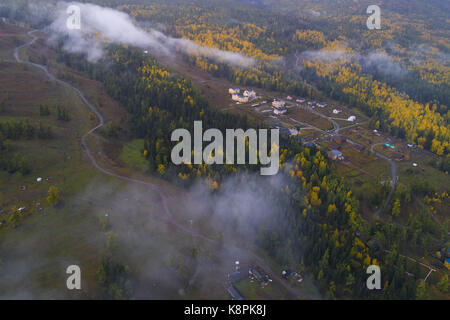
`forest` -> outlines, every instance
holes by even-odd
[[[325,295],[330,298],[385,298],[408,299],[415,298],[420,291],[422,271],[413,263],[399,255],[399,251],[414,243],[425,252],[433,238],[441,238],[441,245],[445,247],[445,235],[430,222],[430,216],[424,212],[411,218],[405,230],[390,221],[379,221],[372,226],[360,216],[358,199],[334,171],[324,149],[302,147],[293,140],[282,138],[280,144],[280,165],[282,174],[287,178],[288,183],[271,196],[279,208],[271,220],[259,225],[257,243],[281,263],[294,263],[299,261],[314,274]],[[138,50],[121,46],[111,46],[103,63],[91,64],[81,57],[59,51],[59,61],[86,73],[105,84],[109,94],[123,104],[132,115],[131,125],[136,136],[145,139],[145,147],[142,151],[149,164],[149,170],[170,181],[186,186],[198,181],[203,181],[213,194],[220,193],[221,184],[226,177],[238,174],[243,177],[256,171],[257,166],[211,165],[189,165],[174,166],[170,160],[171,143],[169,138],[173,129],[182,126],[192,131],[193,120],[202,120],[205,127],[230,128],[247,128],[250,124],[248,119],[214,111],[209,106],[207,100],[192,83],[158,64],[156,60]],[[372,264],[379,264],[385,267],[383,297],[365,289],[365,268]],[[396,197],[403,202],[410,201],[412,193],[432,196],[432,191],[418,184],[417,189],[399,190]],[[389,248],[390,254],[384,253]]]
[[[368,127],[405,140],[433,154],[432,166],[447,173],[450,159],[449,102],[450,91],[449,35],[448,21],[440,1],[380,1],[383,12],[383,29],[373,33],[365,27],[367,1],[331,0],[304,1],[282,0],[237,1],[229,0],[157,1],[133,0],[94,0],[84,1],[114,7],[127,13],[143,28],[154,28],[172,37],[189,39],[200,45],[238,53],[255,59],[256,65],[245,68],[178,51],[183,62],[240,86],[249,86],[307,98],[330,98],[360,110],[370,118]],[[257,187],[278,206],[272,217],[254,228],[258,236],[254,242],[282,265],[300,265],[313,276],[324,296],[330,299],[425,299],[437,286],[444,296],[448,290],[434,281],[430,286],[424,282],[426,271],[401,253],[411,252],[418,257],[448,246],[448,222],[441,226],[435,223],[433,214],[448,198],[447,192],[438,191],[425,180],[415,179],[392,190],[392,199],[383,212],[384,218],[366,219],[363,214],[381,206],[391,190],[388,182],[383,184],[378,176],[368,195],[357,195],[337,171],[325,148],[302,146],[296,139],[283,137],[280,141],[280,172],[285,184],[275,192],[268,193],[264,184]],[[86,74],[105,85],[107,93],[125,107],[129,115],[133,138],[144,139],[144,146],[140,152],[147,162],[148,172],[182,187],[188,187],[198,183],[206,184],[212,196],[219,196],[224,182],[229,177],[247,178],[259,170],[259,165],[173,165],[169,155],[175,143],[169,140],[176,127],[192,131],[194,121],[201,120],[205,129],[259,128],[251,118],[218,111],[212,107],[207,97],[191,80],[160,64],[156,57],[126,45],[108,44],[105,56],[94,64],[83,56],[66,52],[61,42],[57,48],[57,61]],[[128,267],[111,259],[113,245],[109,242],[101,263],[101,276],[107,298],[128,296],[130,284],[127,280]],[[33,139],[37,129],[39,138],[51,137],[51,129],[35,128],[27,122],[7,122],[0,125],[0,150],[9,150],[8,140]],[[366,287],[366,267],[379,264],[383,270],[382,292],[368,291]],[[415,208],[401,224],[395,221],[404,208],[408,208],[417,199],[424,200],[424,206]],[[20,158],[14,156],[13,160],[3,161],[1,166],[7,170],[20,170]],[[57,120],[70,121],[70,116],[65,109],[56,108]],[[115,138],[120,135],[116,125],[110,123],[109,136]],[[52,114],[45,105],[40,108],[41,117]],[[117,290],[111,278],[116,279],[123,290]],[[365,196],[369,207],[363,207],[360,200]]]

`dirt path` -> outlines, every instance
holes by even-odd
[[[391,188],[383,206],[379,206],[381,207],[374,213],[374,216],[380,218],[380,214],[382,210],[382,208],[390,203],[393,194],[395,190],[395,188],[397,181],[397,170],[395,162],[389,158],[375,151],[374,148],[375,146],[384,144],[384,141],[383,143],[379,143],[375,144],[372,145],[370,151],[377,156],[389,162],[391,169],[391,179],[390,186]]]
[[[43,71],[49,79],[58,83],[75,91],[83,102],[96,116],[98,120],[98,124],[83,135],[81,139],[82,146],[90,162],[96,169],[105,174],[128,182],[144,185],[150,188],[158,197],[162,206],[166,221],[177,228],[184,233],[211,243],[218,241],[183,225],[176,221],[167,204],[168,199],[158,185],[145,181],[117,174],[102,167],[97,161],[90,150],[86,141],[87,137],[93,134],[98,129],[104,126],[105,122],[104,118],[100,112],[88,101],[80,90],[69,83],[59,79],[52,75],[45,66],[27,61],[23,61],[20,57],[20,50],[35,43],[38,37],[33,34],[39,30],[34,30],[27,33],[33,39],[14,49],[14,57],[18,63],[27,63]],[[228,247],[228,252],[243,251],[242,255],[246,256],[257,263],[270,274],[272,278],[278,281],[294,298],[299,297],[305,297],[309,299],[320,299],[320,296],[309,294],[298,288],[291,286],[280,278],[270,267],[265,260],[260,257],[252,250],[240,248],[233,246]]]
[[[391,170],[391,188],[389,193],[382,206],[378,210],[373,213],[376,218],[381,218],[380,215],[383,207],[390,203],[392,196],[394,192],[397,181],[397,168],[395,162],[389,158],[380,153],[376,152],[374,149],[375,146],[385,144],[383,143],[379,143],[377,144],[373,144],[370,149],[371,153],[372,153],[378,157],[389,162]],[[338,122],[334,118],[321,114],[321,113],[306,107],[302,107],[303,109],[308,111],[321,117],[331,122],[334,128],[333,133],[338,134],[341,129],[345,129],[361,124],[357,123],[343,128],[341,128]],[[358,144],[350,139],[347,139],[347,142],[353,145],[357,145]],[[405,226],[399,225],[403,227]]]

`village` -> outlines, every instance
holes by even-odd
[[[357,116],[345,111],[342,106],[331,107],[325,102],[321,102],[288,96],[284,99],[277,97],[261,97],[252,89],[243,89],[241,94],[241,88],[230,88],[229,92],[232,100],[238,105],[244,105],[265,116],[267,122],[271,127],[279,129],[281,134],[297,138],[299,142],[305,145],[328,148],[328,155],[332,160],[345,161],[342,148],[347,142],[357,151],[361,153],[369,149],[372,144],[381,144],[383,153],[389,150],[388,155],[392,160],[400,161],[404,159],[407,152],[405,146],[397,148],[388,142],[392,140],[386,136],[386,143],[379,143],[384,137],[375,130],[371,131],[363,129],[360,124],[365,122],[357,122]],[[355,135],[359,143],[346,138],[340,131]],[[408,148],[415,147],[408,143]],[[341,128],[341,123],[347,124]]]
[[[409,136],[402,139],[393,137],[370,125],[370,119],[364,114],[355,108],[336,104],[332,100],[319,102],[302,97],[285,96],[275,93],[258,93],[252,89],[230,88],[228,92],[231,96],[232,103],[227,109],[252,116],[265,126],[279,129],[281,135],[291,137],[304,146],[315,147],[328,155],[334,162],[337,170],[356,191],[362,193],[371,185],[389,183],[392,191],[399,181],[410,182],[415,178],[426,177],[429,173],[434,171],[429,164],[436,156],[411,143]],[[375,217],[379,217],[380,207],[376,212]]]
[[[273,294],[278,294],[279,290],[279,281],[286,281],[297,287],[301,285],[303,279],[300,273],[288,269],[281,271],[281,278],[275,277],[275,282],[270,275],[265,272],[263,268],[255,264],[242,265],[240,261],[236,261],[234,272],[226,275],[224,286],[232,299],[233,300],[258,299],[269,296]]]

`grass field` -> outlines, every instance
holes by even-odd
[[[48,140],[13,141],[14,152],[25,153],[32,163],[32,172],[28,175],[0,173],[0,207],[5,210],[0,219],[7,220],[11,206],[24,206],[21,223],[15,229],[10,225],[0,227],[0,298],[100,298],[100,290],[97,279],[97,272],[101,255],[105,246],[105,232],[99,220],[108,217],[110,228],[117,236],[121,258],[130,266],[135,298],[210,299],[230,299],[223,287],[224,276],[234,267],[228,263],[234,259],[228,246],[221,247],[181,231],[165,214],[161,208],[161,201],[153,191],[146,186],[126,182],[98,172],[87,159],[80,145],[81,136],[98,122],[73,91],[47,80],[39,70],[13,62],[12,53],[15,45],[8,30],[1,29],[0,42],[9,45],[0,48],[0,56],[5,57],[0,63],[0,97],[7,97],[6,108],[0,116],[0,121],[11,119],[28,119],[35,126],[39,121],[53,128],[55,138]],[[189,220],[194,218],[193,228],[212,238],[216,238],[218,231],[213,228],[207,214],[199,209],[196,203],[175,186],[144,173],[145,160],[140,155],[142,140],[128,140],[127,115],[123,108],[108,96],[100,83],[87,79],[84,75],[57,64],[54,54],[39,40],[32,48],[24,49],[22,56],[35,60],[44,54],[47,58],[47,64],[52,73],[62,76],[82,90],[86,97],[96,105],[107,121],[121,123],[120,139],[110,139],[99,130],[98,134],[88,137],[87,143],[101,166],[122,175],[156,183],[168,198],[168,206],[175,220],[186,229],[190,226]],[[71,264],[80,265],[82,272],[82,291],[70,292],[65,288],[66,267]],[[60,190],[61,202],[55,207],[49,206],[46,200],[47,191],[51,184]],[[56,120],[56,104],[69,110],[71,121],[63,122]],[[39,104],[49,104],[51,115],[43,117],[39,115]],[[14,38],[26,31],[14,27]],[[44,178],[41,182],[36,182],[38,177]],[[25,185],[25,191],[18,190]]]
[[[39,121],[52,127],[55,138],[48,140],[13,141],[14,151],[25,155],[32,161],[32,172],[28,175],[0,173],[0,207],[5,211],[0,218],[6,220],[11,206],[24,206],[21,223],[17,228],[0,226],[0,257],[1,261],[0,297],[37,298],[98,298],[97,271],[100,255],[105,244],[105,236],[98,221],[98,215],[106,210],[117,217],[118,228],[113,229],[121,239],[126,239],[134,226],[143,229],[150,241],[147,249],[157,254],[156,249],[165,251],[166,259],[154,259],[147,253],[148,260],[143,259],[141,255],[128,249],[123,254],[132,265],[134,278],[142,280],[145,273],[136,268],[143,263],[149,271],[154,270],[155,276],[147,276],[147,281],[135,281],[142,286],[136,286],[137,293],[143,295],[142,291],[148,281],[157,280],[162,288],[152,297],[160,298],[176,292],[171,286],[183,287],[185,279],[177,279],[177,272],[165,272],[175,279],[165,287],[157,270],[170,270],[168,260],[177,255],[184,257],[182,248],[189,242],[183,234],[175,234],[161,216],[157,201],[152,201],[152,193],[144,197],[150,201],[143,206],[132,200],[127,206],[122,203],[131,200],[114,201],[119,195],[131,198],[130,194],[138,193],[128,184],[100,173],[87,161],[80,144],[81,135],[96,124],[86,107],[72,91],[49,81],[37,69],[12,62],[12,48],[2,47],[0,55],[6,58],[1,63],[0,74],[1,96],[7,96],[6,109],[0,116],[0,121],[11,119],[28,119],[35,126]],[[124,114],[117,110],[118,105],[107,96],[102,86],[87,79],[77,73],[73,73],[76,82],[91,100],[95,101],[107,118],[119,121]],[[65,288],[65,267],[71,264],[81,265],[83,291],[72,293]],[[49,206],[46,201],[47,191],[51,184],[59,189],[62,201],[54,208]],[[119,227],[124,212],[146,218],[138,227],[131,220],[127,228]],[[71,122],[56,121],[56,105],[67,108],[70,112]],[[50,104],[50,116],[40,117],[39,104]],[[15,45],[10,38],[10,32],[0,34],[0,42]],[[27,52],[32,57],[43,50],[38,44]],[[125,249],[134,244],[130,241],[122,240]],[[52,62],[52,72],[57,72],[58,66]],[[40,182],[36,181],[37,176],[44,179]],[[24,192],[18,189],[25,185]],[[64,68],[61,72],[72,72]],[[94,100],[90,97],[101,97]]]
[[[132,168],[142,171],[146,171],[148,168],[148,162],[142,154],[142,150],[144,149],[144,139],[136,139],[124,145],[122,151],[120,155],[120,159],[125,163]]]

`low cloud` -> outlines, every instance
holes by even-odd
[[[202,46],[188,39],[170,37],[155,29],[151,28],[144,30],[135,25],[131,17],[126,13],[113,9],[90,4],[86,4],[75,2],[66,3],[64,2],[59,2],[56,7],[54,20],[48,29],[51,32],[53,39],[64,39],[64,49],[71,52],[78,53],[84,53],[90,61],[95,61],[102,57],[104,52],[104,47],[106,43],[114,43],[135,46],[159,55],[169,55],[176,51],[180,51],[189,54],[210,58],[218,62],[224,63],[240,67],[251,67],[255,62],[255,60],[238,53],[220,50],[216,48]],[[69,16],[66,12],[69,5],[75,5],[79,7],[81,12],[81,29],[77,30],[68,29],[66,24]]]
[[[355,53],[340,49],[341,50],[331,50],[321,49],[323,50],[307,51],[302,52],[301,57],[303,59],[315,61],[320,61],[328,63],[340,60],[346,62],[357,62],[363,67],[366,72],[371,73],[378,73],[387,76],[387,75],[399,77],[405,76],[408,72],[408,70],[403,68],[400,63],[396,62],[393,58],[383,51],[371,52],[363,54],[361,53]]]

